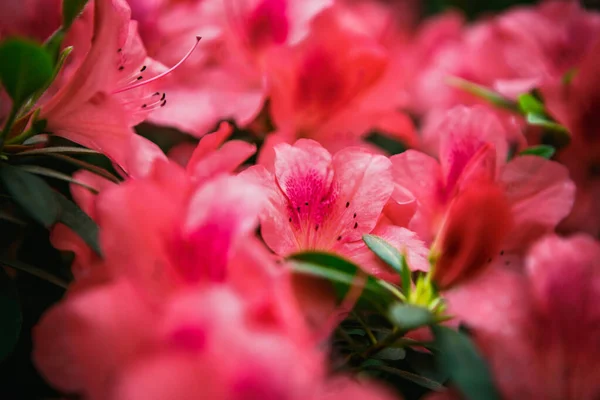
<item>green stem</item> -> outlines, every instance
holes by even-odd
[[[22,143],[26,140],[33,136],[34,136],[38,133],[37,130],[32,127],[31,128],[12,138],[7,141],[6,144],[10,145],[14,144],[18,144]]]
[[[1,133],[0,134],[0,149],[3,148],[4,144],[4,140],[5,138],[9,133],[14,123],[18,113],[19,109],[17,106],[16,108],[14,104],[11,108],[10,112],[4,127]]]
[[[373,345],[377,345],[377,340],[376,338],[368,326],[362,318],[356,312],[352,312],[358,321],[365,331],[370,340]]]
[[[393,344],[405,335],[406,331],[399,329],[389,335],[382,340],[370,347],[365,350],[362,354],[363,358],[367,359],[388,347]]]

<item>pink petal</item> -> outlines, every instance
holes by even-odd
[[[333,161],[335,172],[334,184],[337,188],[337,197],[331,212],[321,233],[324,243],[336,243],[337,237],[342,236],[341,240],[345,242],[361,240],[363,234],[373,230],[393,190],[391,164],[387,157],[372,154],[361,149],[349,148],[335,154]]]
[[[522,249],[535,238],[554,229],[559,222],[570,212],[574,199],[575,186],[569,178],[567,169],[556,162],[533,156],[519,156],[506,165],[501,172],[500,181],[504,188],[508,200],[511,205],[514,227],[507,248]]]
[[[451,191],[470,160],[485,143],[491,143],[497,151],[497,167],[503,165],[507,153],[506,134],[501,124],[494,114],[482,107],[469,108],[465,107],[457,107],[449,112],[438,128],[442,141],[440,151],[440,163],[444,172],[447,191]]]
[[[261,224],[261,234],[264,241],[276,254],[283,255],[289,254],[300,248],[294,231],[288,217],[288,200],[282,192],[277,184],[276,177],[264,167],[260,165],[250,167],[238,176],[246,178],[249,182],[258,183],[263,189],[268,201],[260,216]]]
[[[393,176],[395,184],[408,190],[416,199],[418,206],[416,213],[410,223],[409,228],[414,231],[427,243],[431,241],[434,233],[437,229],[436,224],[436,217],[442,204],[442,175],[440,167],[437,161],[431,157],[419,152],[412,150],[408,150],[400,154],[391,157],[393,168]]]
[[[62,390],[81,393],[90,398],[106,398],[110,388],[110,379],[122,365],[132,359],[139,350],[145,346],[152,337],[153,325],[150,311],[140,300],[131,286],[123,282],[110,285],[98,287],[67,297],[63,302],[50,309],[35,328],[33,334],[34,345],[33,358],[37,367],[48,380]]]
[[[192,177],[199,181],[224,173],[232,173],[237,169],[256,152],[256,146],[247,142],[239,140],[233,140],[227,142],[218,150],[196,163],[194,170],[191,174]]]
[[[225,122],[222,122],[216,131],[203,137],[199,142],[188,164],[188,172],[193,171],[197,163],[219,148],[233,132],[231,125]]]
[[[258,221],[258,215],[264,204],[264,196],[260,187],[246,182],[240,177],[232,177],[222,176],[208,182],[192,195],[189,203],[188,214],[180,236],[181,242],[177,243],[175,253],[179,259],[179,271],[185,280],[192,283],[206,277],[213,281],[221,281],[226,278],[226,267],[233,248],[239,240],[253,231]]]
[[[492,265],[488,270],[464,285],[446,293],[450,314],[454,315],[472,329],[476,342],[492,368],[494,378],[505,398],[545,398],[531,388],[542,383],[538,371],[539,366],[535,361],[537,350],[532,345],[539,337],[532,334],[535,323],[532,319],[528,284],[521,274],[502,269],[501,265]]]

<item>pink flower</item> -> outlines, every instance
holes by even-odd
[[[573,211],[565,221],[561,224],[560,229],[567,232],[583,231],[596,236],[600,234],[600,209],[597,205],[600,198],[600,137],[600,119],[594,111],[600,103],[598,92],[600,88],[600,81],[597,73],[600,67],[598,60],[594,55],[600,50],[600,39],[577,67],[577,72],[570,83],[555,82],[549,83],[542,88],[543,95],[550,113],[559,121],[566,126],[571,134],[571,143],[557,152],[556,159],[568,168],[571,176],[577,186],[577,194]]]
[[[386,157],[369,153],[359,148],[346,148],[333,156],[318,143],[307,139],[301,139],[293,145],[283,144],[276,146],[274,167],[271,171],[262,166],[253,166],[241,175],[261,183],[269,197],[269,205],[261,217],[261,233],[266,243],[276,254],[287,255],[300,250],[325,250],[347,255],[351,258],[367,250],[361,238],[365,233],[378,233],[377,223],[382,211],[392,192],[391,165]],[[386,233],[398,242],[408,245],[414,238],[414,234],[395,228]],[[376,262],[365,266],[370,274],[390,276],[389,271]],[[416,251],[414,267],[422,266]],[[417,239],[415,243],[421,244]]]
[[[199,34],[203,39],[198,51],[184,67],[172,74],[168,83],[169,101],[173,106],[171,110],[159,110],[150,117],[153,122],[176,127],[197,136],[203,135],[220,120],[232,118],[240,125],[246,125],[258,115],[269,92],[269,84],[265,76],[264,59],[272,49],[297,43],[306,37],[311,19],[331,4],[330,0],[211,0],[205,1],[166,3],[155,14],[152,32],[160,38],[159,42],[151,39],[151,53],[154,58],[168,64],[180,58],[186,51],[181,45],[182,39]]]
[[[596,399],[600,393],[598,382],[600,371],[597,361],[599,348],[597,298],[600,294],[600,245],[590,237],[581,235],[566,239],[553,236],[545,237],[533,246],[524,261],[525,274],[504,269],[502,261],[468,284],[447,293],[449,304],[449,312],[461,319],[472,331],[476,342],[489,362],[496,382],[505,399]]]
[[[125,274],[139,274],[141,279],[155,280],[147,270],[158,264],[177,282],[184,270],[195,267],[184,263],[187,252],[204,251],[206,247],[200,246],[195,250],[194,240],[203,241],[209,247],[217,243],[220,248],[204,253],[208,260],[213,254],[226,259],[207,261],[217,268],[224,268],[228,252],[227,246],[238,234],[227,230],[240,228],[244,231],[251,229],[263,197],[258,187],[246,184],[238,179],[225,176],[233,171],[255,151],[254,145],[238,141],[230,141],[221,146],[226,137],[232,132],[230,126],[224,122],[216,133],[207,135],[200,141],[186,170],[174,163],[161,159],[155,160],[146,176],[117,185],[88,172],[79,172],[76,178],[95,188],[101,193],[97,196],[78,186],[71,188],[75,200],[100,226],[100,239],[106,262],[101,262],[81,239],[67,228],[58,224],[52,231],[52,243],[59,248],[75,252],[74,277],[85,286],[87,281],[95,282],[101,277]],[[112,259],[119,265],[124,260],[129,260],[130,269],[111,270]],[[153,251],[130,252],[128,248],[145,249],[148,245]],[[214,202],[209,198],[218,192],[221,202]],[[156,285],[169,286],[167,276],[164,282]],[[207,229],[195,230],[196,223]],[[214,229],[218,229],[222,236],[214,235]],[[223,205],[222,212],[218,211],[217,205]],[[235,220],[227,220],[227,213]],[[138,204],[142,198],[149,201]],[[144,225],[148,229],[138,229]]]
[[[61,13],[60,15],[61,3],[59,0],[5,0],[0,5],[0,38],[12,35],[16,35],[30,37],[42,41],[48,38],[60,25]]]
[[[391,44],[379,25],[389,23],[390,14],[384,15],[382,10],[374,7],[365,16],[357,13],[365,8],[337,5],[321,13],[314,19],[311,32],[304,41],[293,47],[277,49],[267,61],[271,89],[270,108],[276,129],[277,139],[269,138],[266,145],[268,151],[279,142],[291,143],[300,138],[310,138],[318,141],[331,152],[360,143],[360,139],[374,129],[380,129],[413,145],[417,143],[415,131],[409,118],[397,110],[401,102],[401,86],[398,82],[400,71],[392,58],[392,46],[401,47],[395,43]],[[393,38],[400,42],[401,38]]]
[[[148,58],[137,34],[137,24],[129,19],[130,10],[123,0],[99,0],[94,2],[93,41],[84,57],[82,53],[75,57],[80,62],[75,70],[58,90],[42,107],[40,117],[47,120],[47,129],[56,134],[104,153],[128,173],[136,176],[146,173],[154,158],[165,158],[156,145],[134,134],[132,127],[145,119],[151,111],[166,105],[166,94],[156,91],[153,82],[165,74],[163,66]]]
[[[432,243],[445,274],[457,267],[471,272],[480,266],[481,262],[493,258],[499,250],[522,252],[536,237],[552,230],[569,212],[573,203],[574,187],[565,168],[557,163],[533,156],[518,156],[509,162],[505,161],[507,156],[506,135],[501,124],[494,115],[481,108],[458,107],[449,112],[445,120],[440,125],[440,137],[444,139],[441,148],[439,162],[431,157],[412,150],[392,157],[394,181],[413,195],[417,203],[416,212],[407,226],[428,243]],[[392,209],[386,209],[393,221],[396,212]]]

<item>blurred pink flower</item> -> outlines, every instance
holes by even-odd
[[[41,41],[45,41],[54,31],[58,29],[61,23],[61,0],[3,0],[0,4],[0,38],[15,35],[27,37]]]
[[[268,75],[271,85],[269,102],[277,138],[268,138],[263,151],[272,153],[272,147],[281,142],[293,143],[298,138],[308,138],[316,140],[331,152],[350,146],[361,144],[360,139],[374,129],[378,129],[413,146],[417,144],[417,137],[411,120],[397,109],[402,103],[401,70],[395,61],[394,54],[401,54],[405,38],[399,30],[393,35],[389,34],[392,16],[389,10],[371,3],[369,8],[366,4],[351,7],[338,4],[314,18],[310,33],[304,41],[295,46],[278,49],[267,60]]]
[[[413,150],[391,157],[395,184],[409,191],[416,200],[417,208],[407,227],[415,232],[428,244],[432,243],[440,258],[441,267],[448,268],[455,264],[467,270],[477,267],[465,264],[466,260],[479,264],[495,257],[497,250],[521,252],[537,237],[552,230],[570,212],[574,195],[574,184],[569,180],[567,170],[559,164],[536,156],[518,156],[506,163],[507,154],[506,135],[498,119],[484,108],[457,107],[449,112],[439,128],[442,141],[439,160]],[[397,210],[385,208],[392,222],[396,217]],[[400,210],[401,220],[406,218]]]
[[[568,232],[583,231],[595,236],[600,235],[600,178],[600,119],[595,111],[600,105],[600,80],[598,74],[600,63],[596,55],[600,50],[600,35],[598,35],[596,44],[578,66],[575,75],[570,83],[557,82],[549,83],[541,89],[549,111],[557,120],[568,128],[571,135],[571,140],[568,146],[557,151],[556,160],[564,164],[569,170],[571,177],[577,185],[577,193],[574,207],[568,218],[561,224],[560,229]]]
[[[269,92],[269,84],[265,74],[264,59],[275,48],[299,43],[307,34],[309,24],[313,17],[332,4],[329,0],[209,0],[205,1],[167,2],[154,8],[160,11],[146,11],[151,28],[151,36],[143,36],[154,58],[169,65],[186,53],[184,44],[187,37],[200,34],[203,38],[198,50],[181,69],[172,74],[168,82],[169,102],[174,105],[170,111],[160,110],[151,116],[152,122],[175,127],[200,137],[220,120],[231,118],[243,126],[252,121],[259,113]],[[135,1],[133,5],[134,11],[147,6],[144,2]]]
[[[71,68],[71,74],[41,108],[40,118],[47,119],[47,129],[56,134],[103,153],[130,174],[137,176],[145,174],[154,158],[166,158],[156,145],[134,133],[132,127],[145,119],[149,113],[166,105],[166,94],[155,91],[154,82],[168,72],[165,67],[148,58],[138,36],[136,23],[130,20],[130,9],[123,0],[96,0],[94,4],[94,18],[83,19],[81,23],[88,23],[87,27],[78,26],[73,34],[80,34],[90,29],[93,20],[93,40],[86,54],[81,52],[74,57],[80,62],[75,68]],[[77,36],[71,39],[81,44],[81,39]],[[87,48],[85,43],[78,50]],[[191,45],[192,38],[186,42]]]
[[[449,312],[455,315],[469,327],[484,356],[489,360],[496,383],[505,399],[596,399],[600,393],[599,377],[600,369],[597,362],[599,345],[597,302],[600,298],[600,244],[589,237],[580,235],[565,239],[554,236],[544,237],[532,247],[524,261],[524,273],[507,270],[501,260],[484,274],[465,285],[446,293],[449,304]],[[432,399],[451,398],[433,395]]]
[[[377,223],[393,189],[390,162],[386,157],[372,154],[359,148],[348,148],[340,151],[333,156],[314,140],[301,139],[293,145],[283,144],[276,146],[274,168],[269,170],[263,166],[253,166],[240,175],[262,184],[269,198],[269,205],[261,215],[261,231],[263,239],[276,254],[288,255],[297,251],[314,249],[336,252],[364,262],[372,259],[372,263],[363,263],[366,272],[390,279],[398,279],[386,267],[364,254],[368,250],[362,240],[363,235],[369,233],[382,233],[396,245],[407,248],[414,268],[426,269],[421,242],[415,238],[413,233],[401,228],[385,228]]]

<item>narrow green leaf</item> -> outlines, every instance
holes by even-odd
[[[363,367],[370,369],[383,372],[403,378],[433,391],[442,391],[445,389],[443,385],[437,382],[422,376],[415,374],[414,373],[383,365],[367,365]]]
[[[405,258],[396,248],[382,238],[375,235],[366,234],[368,235],[363,235],[363,240],[369,249],[375,253],[380,259],[400,274],[402,287],[402,293],[406,296],[409,294],[411,285],[411,273]]]
[[[62,43],[64,38],[65,34],[64,28],[62,26],[57,30],[45,41],[43,45],[46,49],[50,55],[55,64],[59,59],[61,52]]]
[[[539,126],[545,128],[549,130],[558,132],[566,135],[570,134],[567,128],[560,124],[551,120],[547,117],[543,115],[532,113],[528,113],[526,116],[527,123],[534,126]]]
[[[483,99],[496,106],[513,111],[519,111],[519,107],[517,103],[488,88],[458,77],[451,77],[447,79],[447,83],[450,85],[460,89],[475,96]]]
[[[332,282],[339,298],[343,298],[355,280],[355,277],[360,268],[350,261],[336,255],[324,252],[312,252],[308,251],[291,255],[289,259],[294,262],[292,263],[294,271],[305,274],[325,278]],[[361,299],[367,302],[372,306],[378,309],[384,309],[392,302],[393,298],[392,294],[374,278],[369,276],[367,277]]]
[[[553,146],[547,145],[539,145],[537,146],[532,146],[527,148],[519,153],[519,155],[532,155],[541,157],[546,159],[550,159],[554,155],[556,150]]]
[[[12,99],[14,104],[19,107],[33,94],[47,83],[52,78],[53,70],[53,64],[51,56],[43,47],[29,40],[14,38],[0,42],[0,79],[6,91]]]
[[[404,304],[396,304],[391,307],[389,314],[390,321],[399,328],[405,331],[413,330],[420,327],[433,324],[435,322],[435,318],[427,308]]]
[[[97,224],[82,210],[74,203],[56,191],[54,196],[60,205],[59,221],[70,228],[82,238],[86,244],[88,244],[100,257],[102,254],[99,243],[99,232]]]
[[[20,152],[14,155],[42,155],[54,153],[61,153],[84,154],[101,154],[97,152],[97,151],[85,148],[80,147],[62,146],[56,146],[52,147],[37,148]]]
[[[31,173],[56,179],[78,185],[87,189],[93,193],[98,195],[98,190],[95,188],[85,183],[78,180],[67,174],[50,169],[34,165],[24,165],[20,167],[21,169]]]
[[[65,30],[68,30],[73,22],[79,15],[83,10],[88,0],[63,0],[62,12],[63,16],[63,26]]]
[[[488,366],[478,352],[470,339],[465,335],[449,328],[433,324],[432,329],[435,339],[435,347],[437,348],[436,359],[438,367],[449,376],[452,382],[468,400],[499,400],[500,396],[492,380]]]
[[[19,168],[7,165],[2,165],[0,169],[0,177],[6,189],[20,207],[37,222],[48,228],[52,226],[58,219],[60,212],[60,206],[56,199],[54,192],[44,180]]]
[[[518,101],[519,107],[524,114],[535,113],[533,114],[546,115],[546,110],[544,104],[537,98],[533,94],[529,93],[525,93],[518,96]]]
[[[37,277],[41,279],[51,283],[62,288],[66,289],[68,285],[65,281],[39,268],[24,263],[16,260],[11,260],[0,257],[0,264],[2,264]]]
[[[0,361],[4,360],[11,353],[19,338],[22,324],[22,317],[17,290],[12,279],[6,273],[4,269],[0,266],[0,319],[2,326],[0,330]]]

